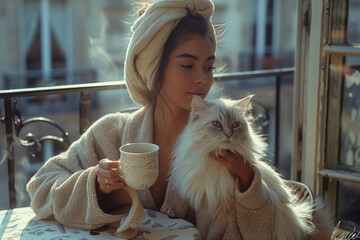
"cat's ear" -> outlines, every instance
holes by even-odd
[[[248,110],[246,109],[250,108],[250,102],[254,95],[253,93],[252,95],[250,95],[238,101],[238,105],[241,109]]]
[[[205,100],[201,97],[196,95],[192,95],[191,107],[191,111],[195,113],[197,113],[206,110],[208,107],[208,105]]]

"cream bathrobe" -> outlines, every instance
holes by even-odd
[[[130,114],[117,113],[106,115],[91,126],[80,138],[71,145],[67,151],[50,159],[46,163],[32,178],[27,186],[31,199],[31,207],[40,218],[54,218],[61,223],[68,226],[86,229],[96,228],[107,224],[118,225],[127,215],[123,207],[131,203],[129,196],[123,189],[115,191],[98,201],[95,185],[96,181],[96,172],[98,161],[104,158],[119,160],[119,146],[131,142],[153,142],[153,108],[147,107]],[[255,171],[255,175],[252,185],[245,193],[240,193],[236,188],[234,189],[236,198],[233,215],[229,216],[230,221],[223,239],[274,239],[274,209],[268,197],[268,193],[257,171]],[[144,208],[157,210],[167,214],[171,217],[182,218],[194,223],[195,214],[187,202],[179,197],[170,182],[167,187],[166,195],[162,206],[156,206],[149,189],[138,191],[140,200]]]

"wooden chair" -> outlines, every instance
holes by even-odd
[[[298,198],[299,203],[300,202],[307,201],[312,204],[315,205],[313,194],[311,190],[304,184],[300,182],[297,181],[287,180],[287,183],[288,185],[293,191]]]
[[[298,198],[298,202],[308,201],[309,203],[313,205],[313,218],[312,220],[315,226],[316,230],[312,234],[307,236],[306,240],[320,240],[331,239],[332,233],[334,227],[332,223],[333,221],[324,204],[321,206],[316,206],[314,196],[311,190],[304,184],[300,182],[288,180],[287,181],[288,186],[293,190],[295,194]]]

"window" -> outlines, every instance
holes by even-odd
[[[324,71],[328,87],[328,96],[325,156],[323,160],[324,167],[319,173],[330,172],[338,177],[322,177],[322,186],[326,199],[329,203],[335,216],[347,227],[352,228],[354,224],[360,227],[360,215],[353,213],[360,212],[360,110],[360,77],[359,73],[360,69],[360,29],[359,25],[360,17],[359,13],[360,9],[360,2],[355,0],[349,0],[343,1],[335,0],[329,2],[327,7],[328,18],[327,35],[325,35],[324,60],[326,63]]]
[[[328,0],[326,1],[312,1],[312,6],[304,4],[304,8],[311,9],[311,29],[309,33],[309,47],[303,48],[303,52],[297,54],[299,63],[305,59],[307,72],[301,75],[302,67],[297,69],[299,77],[298,82],[302,79],[303,83],[297,85],[297,93],[303,91],[302,107],[304,114],[297,129],[297,146],[300,153],[295,158],[295,162],[301,168],[300,173],[293,171],[296,176],[309,185],[320,195],[324,196],[329,209],[336,218],[341,222],[340,227],[351,230],[360,226],[360,169],[360,37],[360,14],[360,0]],[[306,37],[299,44],[306,47]],[[295,118],[301,115],[295,113]]]

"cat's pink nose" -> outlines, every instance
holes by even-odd
[[[229,139],[232,135],[232,133],[226,133],[225,136]]]

